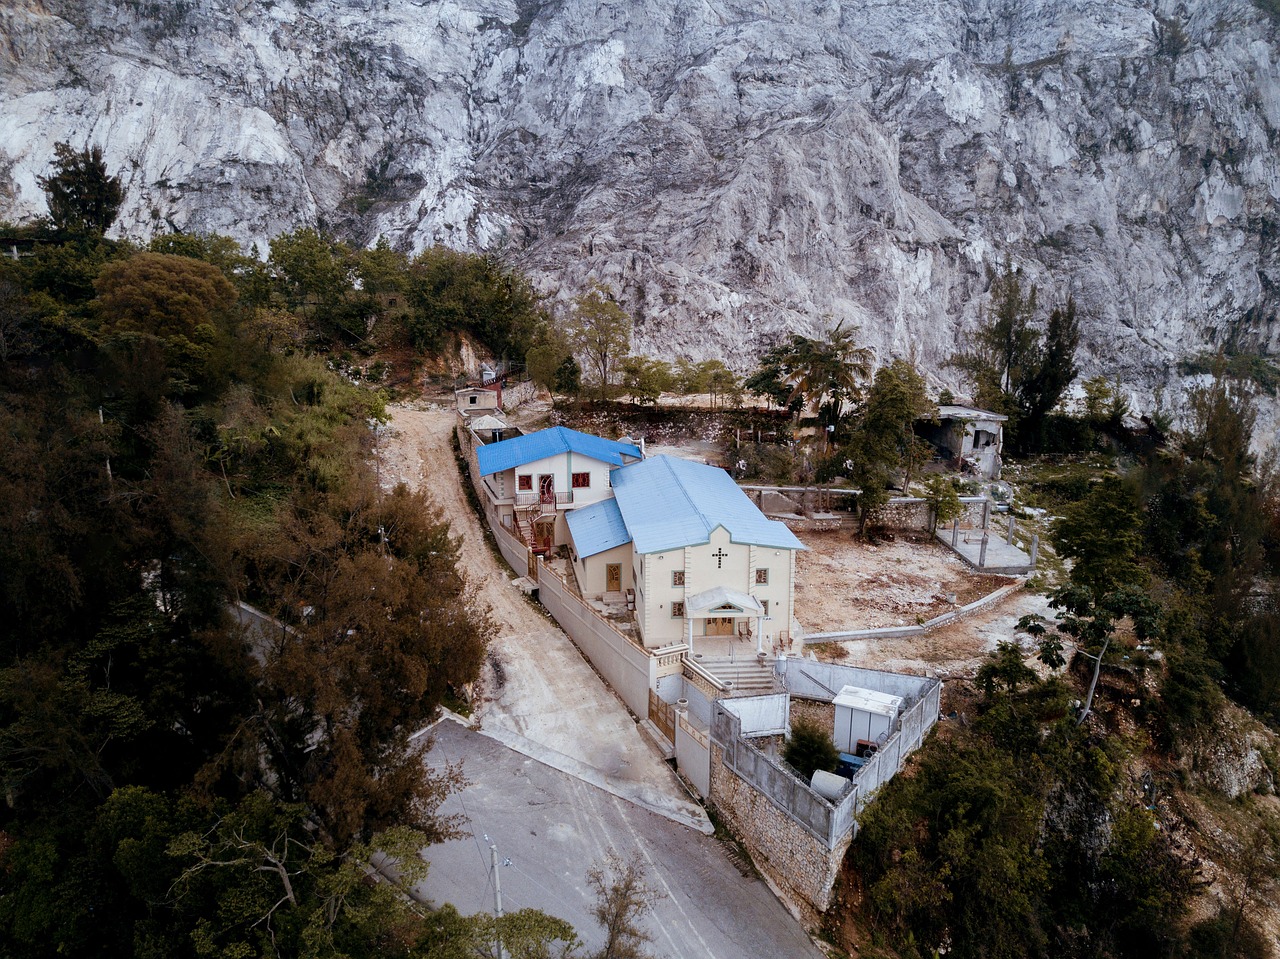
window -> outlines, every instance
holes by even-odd
[[[672,572],[672,587],[681,587],[685,586],[685,570],[677,570]]]
[[[769,600],[765,599],[760,599],[759,601],[762,606],[764,616],[769,616]]]
[[[769,582],[769,570],[766,568],[757,568],[754,572],[755,584],[760,585],[767,585]]]
[[[590,482],[591,476],[589,472],[574,472],[572,475],[572,488],[577,489],[590,487]]]
[[[671,614],[672,618],[683,618],[685,615],[685,603],[682,601],[676,601],[671,604]]]
[[[474,405],[478,404],[478,397],[474,395],[469,397],[469,404]]]
[[[522,491],[532,491],[533,485],[533,478],[531,474],[518,475],[518,489]]]

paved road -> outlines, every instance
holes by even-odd
[[[663,894],[644,925],[655,937],[653,952],[666,959],[819,959],[822,955],[760,879],[745,877],[718,841],[676,824],[516,752],[479,733],[446,721],[434,729],[435,745],[427,760],[433,764],[463,761],[465,776],[472,784],[446,802],[443,812],[462,814],[467,837],[428,848],[431,872],[420,890],[435,903],[452,903],[464,914],[493,910],[493,889],[489,879],[490,853],[482,838],[486,833],[497,843],[500,857],[512,859],[511,867],[500,867],[504,909],[537,908],[570,921],[590,947],[601,945],[599,930],[589,912],[593,900],[586,881],[587,870],[612,850],[626,860],[639,859],[647,869],[648,883]]]
[[[402,482],[428,492],[462,541],[460,555],[469,580],[476,585],[479,599],[489,605],[495,629],[475,711],[483,728],[501,737],[504,732],[517,734],[506,741],[526,740],[556,752],[597,771],[621,793],[675,815],[681,821],[699,821],[709,830],[703,809],[689,800],[673,773],[639,731],[632,716],[550,617],[531,604],[511,583],[516,576],[489,551],[478,520],[465,496],[452,445],[456,415],[452,409],[419,409],[393,405],[391,422],[380,438],[381,473],[384,483]]]

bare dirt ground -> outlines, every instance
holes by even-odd
[[[976,573],[946,548],[923,536],[872,545],[854,539],[848,530],[800,534],[808,550],[799,554],[795,599],[796,616],[808,633],[913,625],[974,601],[1018,580]],[[1026,613],[1052,614],[1043,596],[1018,590],[992,606],[921,636],[845,641],[812,647],[822,659],[919,675],[971,677],[1000,640],[1015,638],[1016,621]]]
[[[451,443],[455,417],[451,407],[428,403],[391,406],[391,423],[380,431],[381,473],[385,485],[401,482],[427,490],[461,539],[461,562],[489,608],[496,627],[475,708],[482,730],[498,726],[586,764],[618,780],[671,789],[672,794],[685,798],[665,764],[640,734],[634,720],[562,632],[511,584],[515,576],[493,556],[484,540],[479,521],[466,498]]]
[[[851,531],[805,532],[800,537],[809,550],[799,553],[797,565],[796,602],[797,617],[809,633],[912,625],[951,610],[956,605],[965,605],[1017,579],[978,574],[944,546],[922,536],[873,545],[853,538]]]

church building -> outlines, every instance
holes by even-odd
[[[796,551],[806,548],[784,524],[766,518],[723,469],[666,456],[657,456],[616,469],[610,475],[614,497],[566,513],[573,567],[583,596],[622,591],[633,591],[636,622],[644,647],[655,648],[683,642],[693,646],[699,636],[753,637],[758,652],[790,639],[793,607]]]

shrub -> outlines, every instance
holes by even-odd
[[[829,772],[835,771],[839,756],[830,735],[818,724],[809,720],[799,720],[792,726],[791,735],[785,747],[783,755],[786,762],[796,769],[806,779],[811,779],[815,771],[820,769]]]

